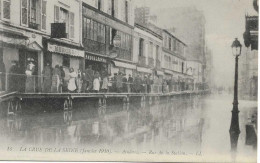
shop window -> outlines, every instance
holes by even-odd
[[[73,12],[70,12],[67,10],[58,6],[54,6],[54,22],[57,23],[65,23],[66,25],[66,29],[67,37],[70,38],[74,38],[74,24],[75,18],[73,17],[75,17]]]
[[[0,19],[7,21],[10,21],[10,10],[11,12],[10,3],[11,3],[10,0],[0,0]]]
[[[70,68],[70,57],[68,56],[63,56],[63,61],[62,65],[68,68]]]

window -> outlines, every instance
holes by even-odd
[[[144,45],[144,40],[141,38],[140,37],[139,44],[139,56],[143,56],[144,54],[143,55]]]
[[[67,10],[63,8],[56,6],[54,6],[54,22],[57,23],[65,23],[66,25],[66,33],[67,33],[69,38],[74,38],[74,23],[75,19],[74,17],[74,13],[70,12]]]
[[[169,46],[169,50],[171,50],[171,46],[172,42],[171,43],[171,38],[168,39]]]
[[[95,41],[102,43],[105,43],[105,30],[106,26],[102,24],[87,18],[83,18],[83,36],[86,40],[87,39]]]
[[[151,58],[153,58],[153,43],[151,41],[149,44],[149,52],[148,56]]]
[[[0,0],[0,19],[7,21],[10,21],[10,0]]]
[[[68,68],[70,68],[70,57],[69,56],[65,56],[64,54],[63,58],[63,62],[62,65]]]
[[[31,28],[36,29],[41,29],[46,30],[46,6],[47,1],[45,0],[21,0],[21,25]]]
[[[177,47],[177,43],[176,45],[177,42],[174,38],[174,51],[176,51]]]
[[[159,59],[159,47],[160,46],[156,45],[156,59],[160,60]]]

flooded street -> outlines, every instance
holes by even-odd
[[[44,111],[45,109],[36,113],[25,112],[27,108],[23,108],[24,112],[14,116],[2,117],[0,123],[1,128],[0,133],[1,145],[1,150],[5,151],[10,146],[16,149],[18,153],[25,149],[34,152],[44,150],[39,147],[52,147],[52,150],[71,150],[83,147],[89,153],[102,149],[103,153],[134,154],[150,154],[155,156],[159,154],[173,157],[170,159],[178,159],[178,157],[193,156],[199,160],[212,161],[224,160],[229,161],[235,160],[243,162],[244,159],[252,161],[256,161],[256,150],[251,146],[245,145],[245,124],[249,121],[248,119],[257,109],[257,103],[253,101],[239,101],[239,108],[240,132],[238,143],[237,156],[231,154],[229,130],[231,120],[232,100],[232,96],[228,95],[212,95],[208,96],[177,97],[172,99],[142,103],[138,102],[128,104],[118,103],[114,105],[107,103],[107,106],[89,105],[73,108],[73,111]]]

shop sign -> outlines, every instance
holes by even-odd
[[[78,57],[84,57],[84,51],[70,48],[66,47],[53,44],[48,43],[48,51],[56,53],[65,54]]]
[[[125,63],[123,62],[113,61],[117,67],[122,67],[130,69],[136,69],[136,66],[131,64]]]
[[[173,72],[169,70],[165,70],[165,73],[170,74],[171,74],[172,76]]]
[[[9,44],[19,45],[26,46],[30,43],[29,40],[25,39],[13,38],[4,36],[0,36],[2,41]]]
[[[106,63],[108,61],[106,59],[98,56],[88,55],[86,53],[86,58],[84,59],[95,61],[102,62]]]

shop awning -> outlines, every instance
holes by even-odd
[[[17,35],[19,34],[11,34],[4,32],[0,32],[0,36],[1,40],[0,43],[0,47],[11,45],[17,46],[20,47],[18,46],[25,48],[27,46],[28,42],[27,39],[28,41],[28,37],[25,36],[21,34]]]
[[[136,69],[136,65],[131,64],[123,62],[116,61],[112,61],[115,63],[115,66],[120,67],[122,67],[130,69]]]
[[[152,70],[147,68],[141,67],[137,67],[137,71],[140,72],[150,73],[151,75],[152,71]]]
[[[156,70],[157,75],[162,75],[163,77],[164,73],[164,72]]]
[[[165,70],[164,72],[168,74],[173,75],[173,72],[169,70]]]

